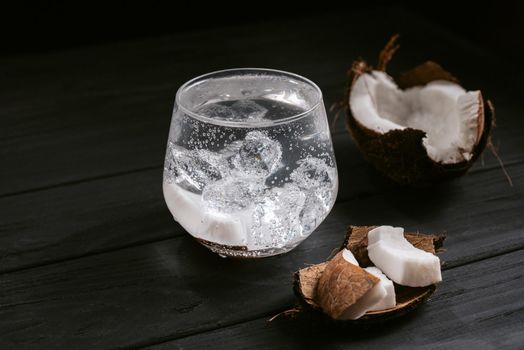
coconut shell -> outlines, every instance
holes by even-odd
[[[471,159],[452,164],[445,164],[436,162],[429,157],[423,143],[423,139],[426,135],[424,131],[408,128],[401,130],[394,130],[381,134],[362,125],[352,114],[349,104],[349,96],[353,84],[359,76],[371,72],[372,68],[365,60],[356,60],[348,73],[349,81],[346,99],[347,111],[346,125],[349,132],[366,160],[372,164],[375,168],[398,184],[422,187],[462,175],[470,168],[487,145],[494,119],[494,112],[492,103],[488,100],[482,100],[481,108],[478,115],[479,125],[476,143],[472,151]],[[434,62],[428,61],[402,74],[395,80],[398,86],[403,89],[415,86],[424,85],[436,80],[445,80],[458,83],[458,79]],[[385,71],[389,61],[399,46],[394,43],[398,36],[394,36],[379,55],[378,69]]]
[[[345,304],[340,302],[334,303],[338,306],[328,311],[324,309],[327,301],[319,297],[318,288],[327,288],[327,284],[340,286],[334,277],[337,270],[342,268],[346,269],[351,264],[345,261],[339,251],[332,260],[304,268],[295,273],[294,290],[303,308],[319,315],[326,315],[331,320],[335,319],[332,315],[340,315],[338,310]],[[436,289],[436,284],[424,287],[410,287],[394,284],[396,295],[396,306],[391,309],[368,312],[357,320],[335,321],[340,324],[365,324],[373,322],[383,322],[401,316],[414,309],[431,296]],[[367,255],[367,233],[377,226],[350,226],[348,232],[340,250],[345,248],[350,249],[362,268],[372,265]],[[416,247],[434,254],[440,251],[445,237],[444,235],[425,235],[417,233],[404,233],[405,237]],[[358,279],[357,289],[363,290],[370,281],[366,281],[365,277],[357,271]],[[341,277],[349,282],[353,281],[345,275],[350,273],[348,269]],[[358,300],[357,294],[353,294],[346,300]],[[322,279],[326,270],[330,272],[325,275],[331,277]],[[355,271],[363,270],[353,265]],[[326,286],[322,287],[320,283],[321,279]],[[330,270],[326,269],[331,265]]]
[[[354,304],[380,281],[379,278],[369,273],[362,268],[346,261],[340,251],[337,255],[326,264],[323,272],[318,280],[316,296],[315,300],[323,311],[333,319],[338,319],[348,307]]]

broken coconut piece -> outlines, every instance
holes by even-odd
[[[382,310],[394,307],[396,305],[395,292],[393,282],[386,277],[377,267],[368,267],[364,270],[380,279],[379,283],[376,285],[344,313],[345,317],[341,317],[341,319],[347,319],[354,320],[359,318],[369,311],[373,311]],[[342,253],[343,258],[348,262],[358,266],[360,265],[350,250],[343,248]],[[379,296],[383,296],[373,304],[372,301]]]
[[[362,317],[357,320],[345,321],[336,321],[342,324],[364,324],[382,322],[398,317],[414,309],[420,304],[429,298],[436,289],[436,285],[431,285],[424,287],[408,287],[394,284],[396,303],[394,307],[383,310],[371,311],[366,312]],[[329,314],[323,311],[319,303],[318,287],[320,278],[330,261],[317,264],[301,269],[295,273],[294,286],[294,290],[297,297],[302,306],[300,310],[305,311],[309,311],[313,314],[322,315],[326,315],[326,318],[333,319]],[[342,251],[337,254],[347,261],[352,260],[351,256],[354,255],[360,266],[370,266],[372,264],[367,255],[367,236],[369,231],[377,226],[350,226],[343,244],[340,249]],[[414,246],[434,254],[442,249],[444,239],[444,235],[426,235],[418,233],[408,233],[403,234]],[[344,247],[353,253],[351,255],[343,251]]]
[[[400,90],[394,81],[386,73],[379,71],[373,71],[364,74],[355,81],[350,97],[350,104],[354,118],[365,127],[382,134],[392,130],[404,130],[409,128],[423,131],[427,134],[421,141],[426,150],[428,155],[433,161],[445,164],[452,164],[471,159],[473,149],[477,141],[479,113],[483,112],[483,101],[480,91],[468,92],[456,83],[440,80],[431,82],[424,86],[417,86],[404,90]]]
[[[353,254],[350,250],[344,248],[342,251],[342,255],[344,259],[348,262],[353,264],[357,266],[360,266],[358,262]]]
[[[341,249],[346,248],[351,251],[354,256],[359,263],[359,265],[363,267],[372,266],[373,264],[369,258],[367,249],[368,243],[368,232],[377,227],[378,226],[349,226],[345,239]],[[435,255],[442,247],[445,237],[443,234],[439,235],[431,235],[416,233],[404,232],[404,237],[414,246],[427,252]]]
[[[440,265],[440,261],[438,257],[415,247],[407,241],[404,235],[404,229],[399,227],[384,226],[380,226],[368,232],[368,244],[367,249],[370,260],[388,276],[392,280],[396,283],[404,286],[417,287],[422,287],[437,283],[442,281]]]
[[[361,60],[354,62],[350,75],[348,94],[347,126],[352,136],[366,159],[387,176],[399,183],[410,185],[427,185],[433,182],[460,175],[468,169],[486,146],[491,128],[491,113],[485,113],[485,103],[480,91],[467,91],[459,85],[456,79],[434,62],[427,62],[400,77],[397,84],[385,71],[388,62],[398,47],[395,43],[396,35],[381,53],[378,69],[373,70],[366,62]]]
[[[365,270],[380,279],[380,283],[373,288],[381,287],[385,290],[386,294],[382,299],[375,304],[368,308],[367,311],[378,311],[387,309],[395,307],[396,303],[396,296],[393,282],[378,268],[373,266],[374,267],[366,267]]]
[[[386,290],[379,284],[380,279],[369,273],[363,269],[345,259],[342,253],[338,253],[327,265],[319,279],[317,290],[317,295],[319,304],[324,312],[334,319],[343,320],[353,320],[357,319],[366,313],[372,306],[376,304],[386,296]]]
[[[164,183],[163,186],[164,196],[167,205],[173,214],[176,221],[185,229],[189,232],[193,232],[196,238],[209,246],[219,242],[224,245],[241,248],[247,246],[247,237],[244,221],[244,216],[240,215],[234,217],[230,215],[218,212],[208,211],[201,210],[202,204],[201,196],[185,190],[175,185]]]

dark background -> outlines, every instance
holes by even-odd
[[[524,300],[524,164],[522,137],[524,109],[519,64],[522,57],[522,7],[511,3],[454,3],[348,3],[343,7],[326,2],[245,2],[242,6],[223,2],[210,9],[203,1],[177,2],[47,2],[40,4],[7,0],[0,5],[0,81],[0,350],[137,348],[158,345],[155,349],[263,348],[300,349],[448,349],[467,350],[523,348]],[[488,149],[466,175],[429,190],[411,190],[393,186],[365,162],[345,130],[343,117],[331,128],[340,182],[336,206],[314,234],[289,254],[254,262],[222,259],[198,244],[172,219],[161,195],[162,167],[175,92],[183,82],[202,73],[237,66],[272,67],[304,75],[320,85],[327,108],[343,98],[349,62],[360,55],[372,62],[389,35],[399,30],[402,48],[390,67],[393,74],[432,58],[459,77],[466,88],[480,89],[496,105],[497,123],[491,138],[513,182],[511,187],[493,154]],[[448,232],[442,256],[444,281],[430,301],[413,314],[366,331],[286,317],[269,324],[266,320],[295,304],[291,276],[300,268],[325,260],[341,242],[348,225],[392,224],[427,233]],[[277,8],[284,3],[295,8]]]
[[[183,31],[193,31],[206,28],[283,18],[301,17],[325,12],[345,12],[349,22],[355,10],[393,7],[410,11],[428,19],[484,48],[510,60],[524,59],[523,20],[524,7],[521,2],[487,1],[464,2],[460,1],[398,1],[393,4],[389,1],[347,2],[343,5],[334,2],[278,1],[265,6],[263,1],[244,2],[240,3],[224,2],[209,4],[205,2],[177,1],[164,2],[156,1],[79,1],[63,2],[49,1],[37,3],[25,1],[18,1],[9,5],[3,5],[0,9],[0,56],[48,51],[92,44],[167,34]],[[344,23],[333,23],[340,26]]]

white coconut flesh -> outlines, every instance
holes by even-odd
[[[409,88],[405,90],[400,90],[390,76],[381,71],[374,71],[361,75],[355,82],[351,90],[349,101],[351,111],[355,119],[365,127],[381,134],[394,130],[402,130],[409,128],[425,131],[426,135],[423,140],[428,155],[433,161],[445,164],[452,164],[471,159],[473,148],[477,144],[483,121],[479,116],[483,111],[483,103],[480,91],[467,91],[457,84],[447,81],[434,81],[426,85]]]
[[[178,213],[173,217],[182,227],[196,237],[221,244],[235,246],[247,246],[247,228],[250,218],[247,214],[242,212],[234,216],[228,214],[203,210],[203,205],[201,196],[185,190],[176,185],[164,183],[163,188],[165,201],[168,207],[173,213]]]
[[[369,267],[364,269],[369,273],[379,278],[381,280],[376,285],[360,298],[357,302],[346,309],[339,318],[342,320],[354,320],[359,318],[369,311],[375,311],[382,310],[394,307],[396,303],[395,293],[393,284],[377,267]],[[342,253],[344,259],[348,262],[354,265],[359,266],[358,262],[350,250],[344,249]]]
[[[379,285],[386,291],[386,295],[378,302],[366,310],[368,311],[378,311],[387,309],[392,308],[396,306],[396,295],[393,282],[378,268],[374,266],[370,267],[366,267],[365,270],[369,273],[380,279]]]
[[[358,262],[351,251],[348,249],[344,248],[342,252],[343,258],[348,262],[353,264],[357,266],[360,266]]]
[[[404,229],[400,227],[380,226],[368,232],[368,244],[367,249],[370,260],[389,278],[398,284],[413,287],[423,287],[440,282],[442,280],[440,264],[440,259],[436,256],[413,246],[404,236]]]

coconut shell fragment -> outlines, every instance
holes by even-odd
[[[379,278],[374,276],[363,269],[346,261],[343,257],[340,251],[334,258],[327,263],[323,272],[318,280],[316,301],[324,312],[334,319],[339,319],[346,309],[347,309],[375,286],[379,282]]]
[[[426,186],[462,175],[471,167],[488,143],[494,117],[491,101],[484,101],[479,91],[475,140],[470,143],[472,148],[462,152],[461,147],[456,151],[460,154],[465,154],[464,158],[445,161],[438,161],[433,158],[427,148],[427,133],[420,129],[408,126],[403,129],[395,129],[382,132],[364,125],[360,119],[355,115],[355,108],[350,103],[352,91],[356,81],[363,75],[371,76],[373,71],[386,71],[387,64],[399,46],[394,43],[398,36],[394,36],[380,53],[378,65],[375,69],[364,60],[355,61],[348,73],[347,117],[346,124],[348,130],[364,157],[369,162],[378,170],[398,184],[419,187]],[[458,84],[458,79],[452,74],[443,69],[438,63],[428,61],[400,75],[394,82],[399,88],[403,90],[442,81]],[[435,123],[439,123],[440,118],[435,118]],[[366,108],[357,108],[360,112]]]
[[[357,300],[377,283],[379,279],[360,268],[372,265],[367,255],[367,233],[377,226],[350,226],[340,251],[329,261],[307,267],[296,272],[295,275],[294,290],[304,310],[308,310],[319,315],[323,315],[329,319],[336,320],[346,308]],[[365,324],[371,322],[382,322],[402,315],[414,309],[420,304],[429,298],[436,288],[436,284],[425,287],[408,287],[395,284],[396,304],[394,308],[376,311],[370,311],[357,320],[335,321],[344,324]],[[406,239],[417,248],[435,254],[441,250],[445,235],[427,235],[416,233],[404,233]],[[361,267],[348,263],[341,255],[344,248],[349,249],[358,261]],[[340,292],[336,295],[330,292],[336,289]]]

